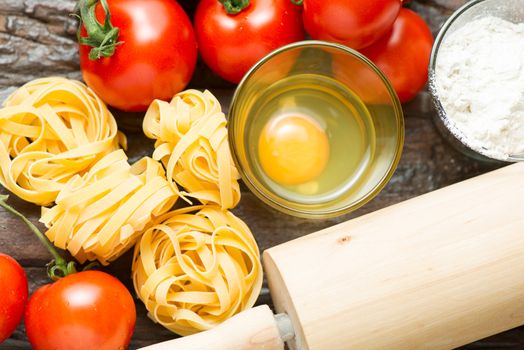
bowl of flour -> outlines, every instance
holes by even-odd
[[[524,161],[524,0],[474,0],[467,3],[453,14],[444,25],[436,39],[431,58],[429,70],[430,88],[438,113],[435,119],[437,127],[452,144],[465,153],[479,159],[505,161]]]

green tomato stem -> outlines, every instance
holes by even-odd
[[[103,9],[105,14],[105,18],[103,26],[97,19],[95,10],[99,0],[79,0],[78,7],[80,11],[80,23],[77,35],[79,43],[83,45],[91,46],[92,48],[89,54],[89,59],[96,60],[105,57],[111,57],[115,52],[116,46],[122,44],[122,42],[118,42],[119,32],[120,32],[119,28],[113,26],[111,22],[111,14],[106,0],[100,0]],[[85,37],[81,37],[81,29],[83,25],[88,35]]]
[[[250,5],[250,0],[219,0],[220,2],[223,6],[226,12],[231,15],[235,15],[241,12]]]
[[[37,227],[22,214],[11,206],[6,203],[6,202],[9,197],[8,195],[0,195],[0,206],[12,214],[18,217],[27,225],[49,252],[53,256],[53,260],[47,265],[48,271],[48,276],[54,281],[66,276],[77,272],[74,261],[67,262]]]

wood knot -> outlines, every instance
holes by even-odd
[[[347,235],[343,236],[339,238],[338,237],[337,243],[342,245],[345,244],[349,243],[351,240],[351,236]]]

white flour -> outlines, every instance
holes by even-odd
[[[471,148],[487,156],[503,160],[512,155],[524,155],[524,23],[516,24],[494,17],[486,17],[471,22],[448,36],[441,45],[435,70],[437,93],[450,121],[450,128]]]

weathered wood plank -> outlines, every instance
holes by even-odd
[[[501,166],[496,164],[486,164],[467,158],[447,145],[435,130],[431,120],[434,113],[428,93],[424,91],[412,102],[404,106],[406,125],[406,141],[403,155],[397,171],[389,184],[374,200],[354,213],[330,220],[314,221],[293,218],[279,213],[265,206],[243,187],[243,198],[235,213],[245,220],[252,229],[261,248],[261,250],[348,219],[468,178]],[[58,75],[79,79],[77,48],[75,40],[76,20],[68,15],[74,8],[76,2],[72,0],[0,0],[0,101],[16,87],[36,77]],[[11,255],[20,261],[24,266],[29,278],[31,292],[46,282],[44,265],[50,258],[24,225],[0,210],[0,251]],[[120,127],[125,130],[129,140],[128,154],[131,162],[151,153],[153,143],[139,132],[141,115],[115,112]],[[418,12],[427,20],[435,34],[448,16],[467,0],[412,0],[409,6]],[[142,304],[136,299],[138,320],[130,349],[135,349],[139,347],[173,337],[171,333],[149,320]],[[190,86],[197,88],[208,88],[217,94],[227,110],[233,86],[218,78],[200,62]],[[468,345],[463,349],[524,349],[524,327]],[[128,253],[106,269],[122,280],[131,290],[130,271],[131,254]],[[0,349],[30,349],[24,334],[23,325],[16,332]],[[39,216],[39,208],[13,197],[10,201],[35,223]],[[182,0],[182,5],[191,13],[198,1]],[[258,303],[270,303],[268,292],[264,289]]]

